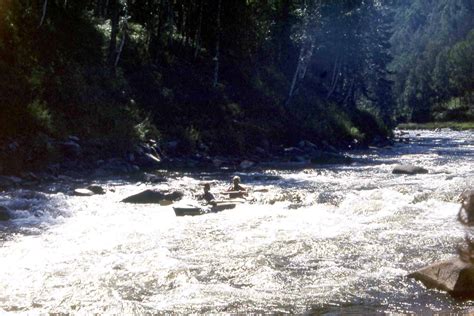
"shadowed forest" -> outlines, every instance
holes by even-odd
[[[402,122],[474,121],[474,3],[470,0],[441,0],[387,1],[365,0],[307,1],[193,0],[1,0],[0,8],[0,159],[3,163],[1,172],[35,166],[63,158],[50,142],[74,135],[97,145],[100,157],[124,152],[140,141],[155,139],[167,150],[166,144],[173,143],[175,155],[188,155],[199,151],[209,155],[243,155],[289,145],[304,139],[319,145],[342,148],[380,144],[391,135],[393,127]],[[16,152],[13,158],[8,152],[14,144]]]

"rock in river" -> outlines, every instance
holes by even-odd
[[[183,197],[183,193],[178,191],[170,192],[163,192],[152,190],[146,190],[144,191],[126,198],[121,202],[132,203],[142,204],[149,203],[165,203],[168,201],[178,201]]]
[[[8,209],[5,207],[4,206],[0,206],[0,221],[6,221],[10,219],[10,215]]]
[[[428,170],[424,168],[418,166],[410,165],[396,165],[393,170],[392,173],[395,174],[404,174],[411,175],[420,174],[424,174],[428,173]]]
[[[429,288],[435,288],[449,293],[455,297],[470,299],[474,299],[474,266],[470,263],[465,262],[456,257],[449,260],[436,263],[421,269],[407,276],[422,282],[426,286]]]

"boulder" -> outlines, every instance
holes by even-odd
[[[428,173],[428,170],[424,168],[418,166],[410,165],[396,165],[393,170],[392,173],[395,174],[404,174],[411,175],[420,174],[424,174]]]
[[[315,144],[311,142],[306,140],[303,140],[298,143],[299,148],[305,149],[309,148],[318,150],[316,149],[318,149],[316,145]]]
[[[94,192],[88,189],[81,188],[73,190],[73,194],[76,196],[93,196],[94,194]]]
[[[168,192],[163,192],[152,190],[146,190],[139,193],[128,197],[122,200],[122,202],[129,203],[144,204],[165,203],[168,201],[177,201],[182,198],[184,194],[178,191]]]
[[[3,206],[0,206],[0,222],[3,221],[8,221],[11,217],[9,212],[7,208]]]
[[[168,180],[164,177],[153,174],[145,173],[143,175],[142,181],[152,183],[160,183],[165,182]]]
[[[462,207],[466,212],[470,214],[474,217],[474,189],[472,190],[467,190],[463,192],[461,196],[462,202]]]
[[[161,162],[161,160],[152,154],[150,153],[144,153],[144,154],[138,157],[136,162],[139,166],[147,168],[155,168],[160,166]]]
[[[80,157],[82,153],[82,149],[80,145],[74,141],[70,140],[65,142],[60,143],[60,147],[62,151],[66,158],[73,159]]]
[[[74,143],[78,143],[80,142],[80,138],[76,136],[72,135],[70,135],[69,137],[68,135],[68,140],[71,141],[76,142]]]
[[[255,164],[254,162],[247,160],[245,160],[241,162],[239,166],[240,166],[241,169],[248,169],[254,166]]]
[[[316,151],[311,154],[310,162],[314,164],[348,164],[352,162],[351,158],[341,154],[331,152],[321,151]]]
[[[18,185],[22,184],[23,180],[23,179],[18,177],[12,176],[0,176],[0,189],[5,188],[13,187]]]
[[[474,299],[474,265],[467,263],[456,257],[449,260],[438,262],[417,271],[408,275],[409,278],[413,278],[423,283],[427,287],[445,291],[455,297],[469,299]]]
[[[98,185],[90,185],[87,187],[87,191],[88,190],[94,193],[94,194],[101,195],[105,194],[106,192],[104,188]]]
[[[460,197],[461,199],[461,208],[458,215],[458,219],[464,224],[470,226],[474,226],[474,190],[467,190],[462,193]]]
[[[301,155],[305,153],[302,149],[295,147],[288,147],[283,149],[284,154],[290,156],[294,156]]]
[[[212,160],[212,163],[215,168],[220,168],[225,162],[226,161],[216,158]]]

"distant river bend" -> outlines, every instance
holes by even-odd
[[[121,199],[150,187],[124,178],[103,180],[99,184],[112,189],[105,196],[75,197],[62,193],[75,185],[74,181],[50,184],[37,190],[22,190],[0,193],[0,204],[9,206],[15,219],[0,225],[0,313],[76,313],[91,314],[195,313],[274,312],[356,313],[397,312],[401,313],[474,312],[471,302],[458,302],[443,293],[426,289],[416,281],[405,278],[408,273],[427,264],[455,255],[457,245],[462,242],[464,230],[456,221],[459,194],[466,188],[474,186],[474,132],[443,131],[439,132],[410,131],[411,144],[399,144],[391,148],[349,152],[356,162],[349,166],[319,166],[302,170],[270,170],[240,174],[244,183],[256,189],[266,188],[270,191],[252,193],[252,202],[224,212],[194,217],[175,217],[171,206],[135,205],[120,203]],[[201,180],[215,180],[214,193],[224,189],[233,173],[169,173],[170,180],[158,188],[184,190],[189,196],[197,190]],[[429,170],[429,174],[411,176],[393,175],[391,171],[396,163],[420,165]]]

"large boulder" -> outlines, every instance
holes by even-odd
[[[428,170],[422,167],[411,165],[396,165],[393,170],[392,173],[395,174],[404,174],[411,175],[420,174],[424,174],[428,173]]]
[[[137,158],[136,157],[136,161],[139,166],[146,168],[156,168],[160,167],[161,163],[161,160],[156,156],[150,153],[145,153]]]
[[[95,194],[100,195],[102,195],[106,193],[106,191],[102,186],[93,184],[88,186],[87,189],[91,191]]]
[[[10,215],[10,214],[7,208],[3,206],[0,206],[0,222],[3,221],[7,221],[11,218]]]
[[[63,142],[59,143],[61,149],[65,157],[71,159],[76,159],[80,157],[82,153],[82,149],[80,145],[75,141],[71,139],[70,140]]]
[[[127,197],[121,201],[127,203],[146,204],[150,204],[154,203],[165,204],[169,201],[178,201],[183,197],[183,193],[178,191],[168,192],[163,192],[152,190],[146,190],[140,193]]]
[[[453,296],[456,297],[468,299],[474,299],[474,265],[463,261],[457,257],[449,260],[438,262],[410,274],[407,276],[422,282],[427,288],[433,288],[447,292]]]

